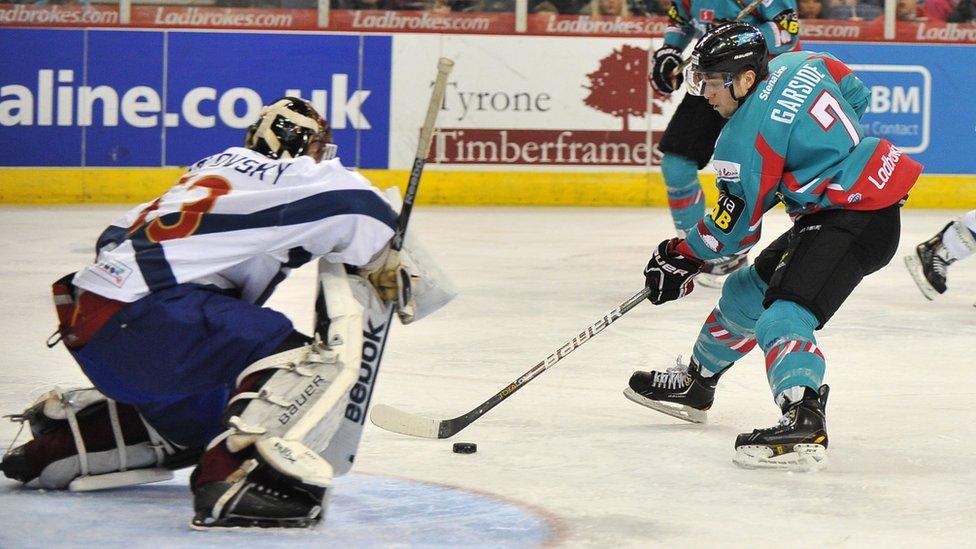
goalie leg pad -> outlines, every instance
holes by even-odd
[[[132,406],[115,402],[93,388],[62,391],[55,388],[42,396],[22,414],[12,416],[14,420],[29,423],[34,439],[3,456],[2,469],[6,476],[25,483],[28,487],[80,491],[96,490],[168,480],[174,476],[164,466],[167,459],[181,450],[164,439],[147,423]]]
[[[324,315],[315,322],[320,329],[313,343],[281,352],[258,361],[244,370],[238,378],[238,390],[229,402],[226,416],[227,430],[211,442],[193,481],[195,515],[193,526],[197,528],[228,527],[307,527],[321,519],[334,470],[323,456],[343,418],[351,389],[358,380],[363,342],[363,307],[353,294],[350,281],[359,277],[346,275],[344,265],[321,262],[319,277],[321,289],[318,313]]]
[[[348,392],[358,378],[362,347],[362,325],[363,307],[352,295],[349,279],[342,265],[324,264],[320,276],[328,319],[326,333],[318,334],[315,343],[267,357],[246,368],[238,378],[238,386],[252,388],[236,394],[229,403],[227,447],[236,453],[263,438],[275,437],[300,442],[317,452],[322,452],[337,429],[348,399]],[[251,376],[263,376],[272,372],[261,384],[243,383]]]

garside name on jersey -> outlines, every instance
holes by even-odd
[[[826,76],[814,65],[810,63],[805,63],[796,71],[776,98],[776,104],[783,108],[773,108],[770,112],[770,119],[776,122],[787,124],[791,124],[805,101],[816,87]],[[764,101],[769,100],[774,87],[783,73],[788,69],[783,65],[771,74],[766,85],[758,96]]]
[[[242,154],[225,152],[202,159],[191,166],[188,171],[192,172],[204,169],[231,168],[244,175],[257,178],[263,182],[266,174],[274,177],[272,184],[276,183],[282,174],[292,166],[293,162],[289,161],[277,161],[261,162]]]

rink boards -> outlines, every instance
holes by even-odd
[[[392,35],[102,30],[2,29],[0,43],[17,61],[0,68],[0,203],[127,202],[149,198],[172,184],[182,167],[215,150],[238,144],[263,103],[287,94],[309,98],[329,119],[345,165],[359,168],[382,186],[406,182],[437,57],[448,56],[457,62],[443,106],[420,201],[439,204],[664,205],[664,192],[654,147],[681,97],[648,97],[646,79],[648,53],[658,46],[659,39],[407,34]],[[909,204],[918,207],[969,207],[976,199],[976,157],[959,145],[974,142],[973,107],[959,100],[976,86],[976,72],[959,69],[970,65],[976,46],[807,42],[807,49],[831,52],[853,66],[873,91],[869,111],[861,121],[866,134],[887,138],[925,164],[927,172]]]

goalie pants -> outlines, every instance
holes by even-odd
[[[816,343],[814,331],[823,327],[851,294],[863,278],[888,264],[896,251],[900,234],[900,205],[875,211],[828,210],[803,217],[759,254],[751,267],[734,272],[725,283],[718,306],[709,314],[694,347],[694,357],[708,372],[719,373],[758,345],[764,350],[768,380],[774,395],[789,387],[801,385],[817,389],[822,382],[826,362]]]
[[[292,322],[281,313],[191,284],[184,284],[153,293],[126,306],[110,318],[82,348],[70,350],[86,375],[101,392],[110,398],[135,406],[148,422],[166,438],[187,447],[202,447],[222,431],[221,418],[239,373],[250,364],[273,354],[293,332]]]

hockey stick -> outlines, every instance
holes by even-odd
[[[763,0],[754,0],[744,7],[735,17],[734,21],[741,21],[741,19],[752,12]],[[691,56],[688,57],[671,72],[671,80],[677,78],[688,65],[691,61]]]
[[[437,66],[437,74],[427,111],[421,131],[416,156],[413,164],[398,220],[398,226],[392,244],[393,249],[398,250],[402,248],[408,222],[411,214],[423,169],[431,147],[437,116],[441,108],[447,84],[447,78],[453,68],[454,63],[448,58],[439,58]]]
[[[606,314],[602,318],[585,329],[493,396],[472,410],[460,416],[450,419],[432,419],[400,410],[387,405],[378,404],[371,410],[370,419],[375,425],[386,430],[412,436],[435,439],[449,438],[456,434],[510,396],[533,379],[557,363],[647,298],[651,289],[645,288]]]
[[[376,354],[370,358],[363,354],[360,380],[349,390],[349,405],[337,431],[326,450],[326,458],[333,466],[337,475],[346,473],[352,465],[360,439],[384,352],[396,305],[388,302],[385,313],[385,322],[381,321],[384,311],[380,311],[375,323],[368,318],[364,327],[364,350],[366,343],[374,348]],[[391,246],[394,250],[401,250],[424,166],[430,150],[437,116],[441,108],[449,74],[453,68],[453,61],[442,57],[437,63],[437,74],[421,131],[417,150]]]

